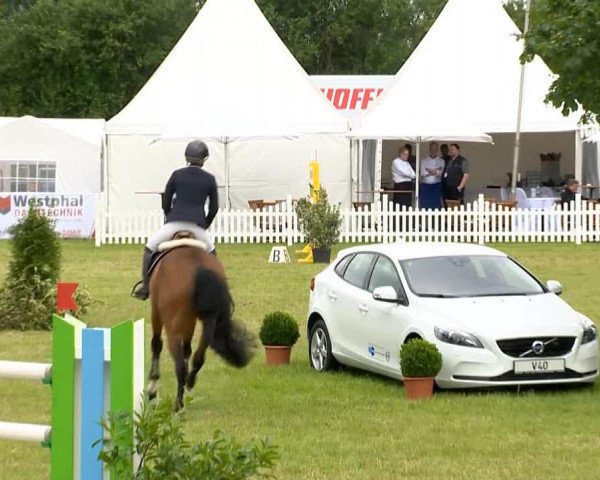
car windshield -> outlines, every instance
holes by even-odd
[[[412,259],[399,261],[412,291],[417,295],[421,296],[445,298],[488,296],[530,295],[546,293],[544,289],[530,274],[509,258],[501,256],[470,256],[450,256]]]

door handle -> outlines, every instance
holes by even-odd
[[[338,296],[335,292],[331,291],[329,291],[328,294],[329,298],[333,301],[337,300]]]
[[[358,308],[362,313],[366,313],[370,310],[369,309],[366,304],[365,306],[363,303],[363,305],[359,305]]]

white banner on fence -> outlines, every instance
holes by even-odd
[[[67,193],[0,193],[0,239],[10,238],[8,228],[16,223],[27,214],[31,205],[50,219],[54,221],[55,229],[62,238],[91,238],[94,234],[94,228],[97,198],[97,194]]]

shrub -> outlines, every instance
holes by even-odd
[[[295,319],[289,313],[277,311],[267,314],[264,318],[259,334],[262,345],[279,346],[293,346],[299,338],[299,328]]]
[[[61,260],[61,252],[59,236],[54,230],[53,222],[33,208],[30,208],[27,216],[21,219],[14,225],[10,227],[9,232],[11,236],[11,257],[8,270],[8,278],[15,281],[21,278],[26,282],[35,276],[39,276],[44,285],[48,279],[52,285],[57,282],[59,277]]]
[[[422,339],[413,339],[403,345],[400,350],[400,361],[403,376],[408,378],[415,377],[434,377],[438,374],[442,367],[442,355],[434,344]]]
[[[333,206],[329,203],[326,191],[321,187],[319,190],[318,199],[314,204],[307,198],[303,198],[299,200],[296,206],[296,211],[300,227],[303,231],[307,241],[311,248],[326,249],[330,247],[338,242],[341,229],[342,218],[338,206]]]
[[[104,446],[98,456],[113,473],[113,477],[122,480],[194,480],[198,479],[209,480],[263,478],[273,478],[270,472],[274,468],[278,455],[277,448],[269,443],[268,439],[244,445],[226,437],[219,431],[214,432],[212,438],[201,443],[192,444],[185,439],[183,429],[184,409],[173,415],[172,410],[173,400],[165,398],[156,403],[143,402],[141,412],[132,418],[127,412],[109,413],[102,421],[106,437],[98,441]],[[136,441],[135,453],[139,455],[138,471],[133,474],[132,456],[134,449],[131,439],[132,430]]]
[[[4,286],[0,292],[0,329],[34,330],[49,330],[52,326],[52,314],[55,310],[56,300],[56,284],[59,278],[61,258],[60,241],[51,221],[31,207],[27,215],[9,229],[11,236],[11,257]],[[81,287],[74,295],[79,307],[77,311],[72,313],[77,316],[84,315],[92,302],[87,288]]]

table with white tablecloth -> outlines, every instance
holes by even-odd
[[[533,209],[550,209],[556,205],[558,198],[552,197],[545,197],[533,198],[529,197],[528,199],[530,208]]]
[[[558,198],[552,197],[528,197],[527,202],[527,207],[517,206],[517,212],[514,218],[513,228],[517,231],[525,232],[538,231],[559,231],[560,221],[558,215],[552,211],[557,204]],[[532,217],[532,212],[545,211]],[[523,211],[523,215],[518,214]]]

